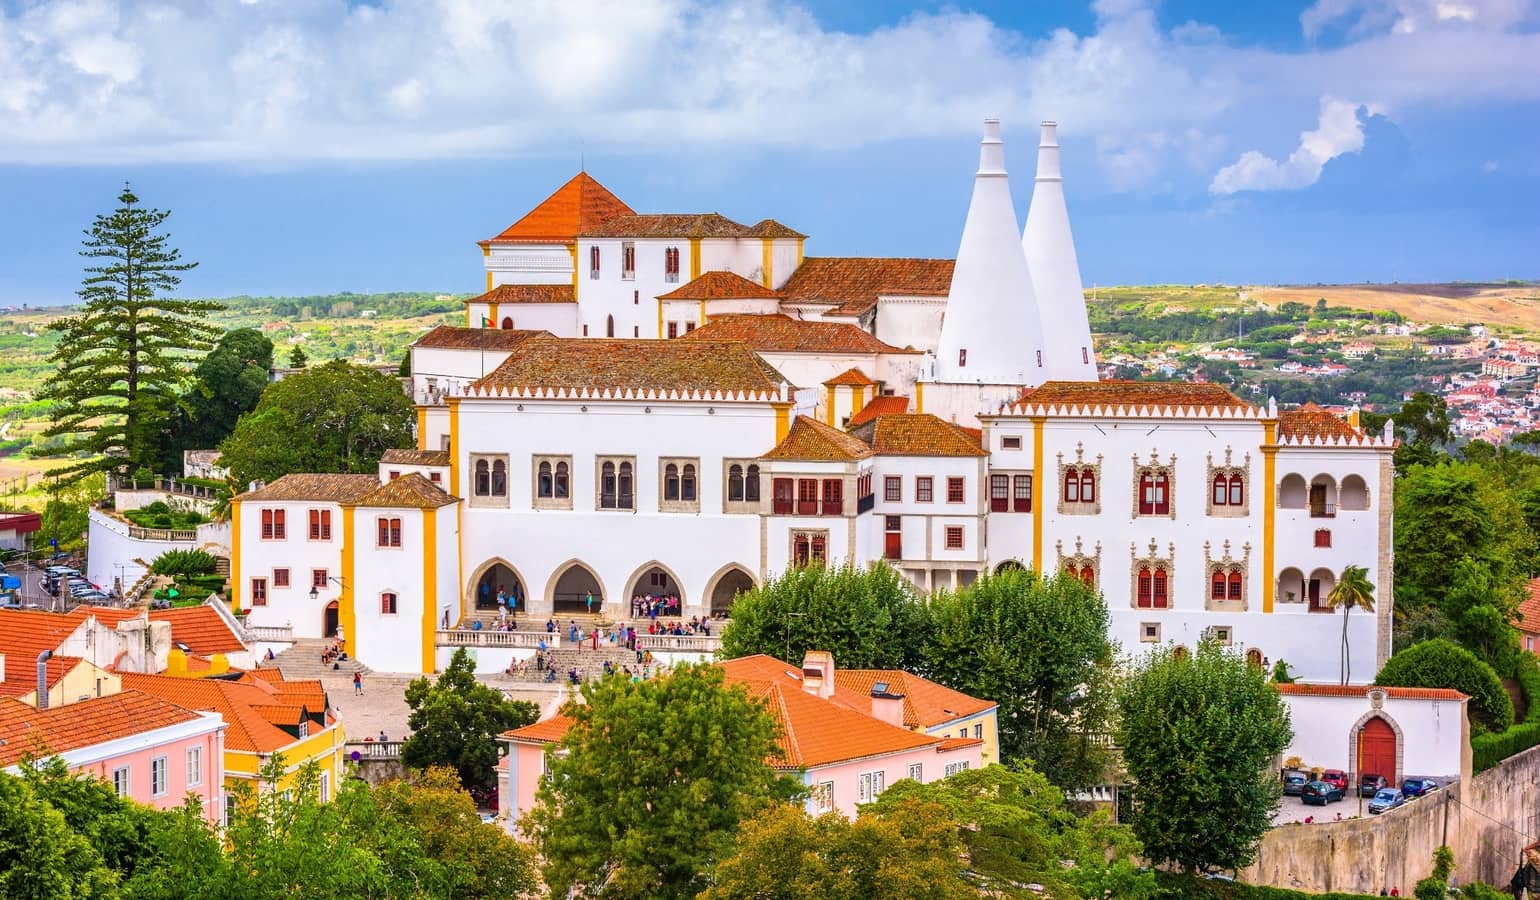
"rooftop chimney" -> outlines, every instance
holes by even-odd
[[[1097,371],[1082,284],[1063,191],[1059,144],[1056,137],[1056,123],[1046,120],[1042,125],[1035,183],[1022,241],[1041,316],[1042,337],[1046,360],[1046,378],[1055,380],[1096,381]]]
[[[936,356],[936,379],[942,382],[1036,385],[1044,379],[1039,360],[1043,346],[1039,313],[1027,261],[1022,249],[1004,161],[999,119],[985,119],[980,162],[954,268]]]
[[[870,694],[872,705],[872,716],[877,719],[895,727],[904,728],[904,694],[891,691],[889,683],[879,682],[873,686]]]
[[[36,662],[36,707],[40,710],[48,709],[49,704],[47,670],[47,662],[53,655],[52,650],[44,650],[38,654]]]
[[[835,685],[835,667],[832,652],[814,650],[807,652],[801,665],[804,691],[827,700],[833,696]]]

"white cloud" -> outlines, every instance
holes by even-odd
[[[1038,118],[1056,118],[1066,139],[1094,137],[1106,182],[1127,190],[1163,183],[1175,175],[1205,182],[1224,146],[1275,129],[1280,112],[1313,108],[1321,96],[1375,97],[1400,109],[1540,100],[1540,34],[1517,26],[1537,0],[1320,0],[1307,16],[1324,26],[1393,16],[1358,39],[1327,49],[1281,51],[1239,46],[1203,22],[1163,29],[1145,0],[1095,0],[1096,26],[1087,33],[1020,34],[969,12],[918,14],[863,35],[828,30],[794,0],[386,0],[377,7],[334,0],[172,3],[54,0],[0,8],[0,162],[57,163],[443,158],[573,150],[671,150],[682,145],[850,147],[882,139],[976,135],[981,117],[994,114],[1025,134]],[[1451,25],[1395,30],[1395,18]],[[1029,166],[1021,147],[1010,156],[1014,167]]]
[[[1387,30],[1402,34],[1453,26],[1464,26],[1490,30],[1499,30],[1518,25],[1536,16],[1534,0],[1318,0],[1301,14],[1301,25],[1306,35],[1313,37],[1330,26],[1346,23],[1349,32],[1355,34]]]
[[[1282,163],[1254,150],[1245,151],[1236,162],[1219,170],[1210,184],[1210,193],[1229,194],[1247,191],[1291,190],[1310,186],[1319,179],[1327,162],[1343,154],[1359,152],[1364,146],[1364,129],[1358,112],[1365,107],[1360,104],[1327,97],[1321,99],[1319,122],[1316,129],[1301,133],[1299,146]]]

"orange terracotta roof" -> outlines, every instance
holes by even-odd
[[[573,720],[565,715],[558,714],[550,718],[525,726],[503,732],[501,737],[511,740],[538,743],[552,743],[560,741],[573,724]]]
[[[444,450],[387,449],[381,459],[381,463],[392,464],[430,466],[447,467],[450,463],[450,451]]]
[[[869,386],[877,383],[866,375],[857,367],[853,367],[823,382],[827,386],[851,385],[856,386]]]
[[[482,350],[515,350],[534,335],[548,334],[544,331],[488,328],[472,328],[443,325],[436,327],[412,343],[413,348]]]
[[[1380,690],[1385,692],[1387,697],[1394,699],[1440,700],[1458,701],[1468,699],[1466,695],[1456,690],[1448,689],[1405,687],[1384,687],[1368,685],[1345,685],[1292,683],[1276,685],[1279,691],[1283,695],[1330,697],[1366,697],[1369,690]]]
[[[813,320],[801,320],[778,314],[726,314],[713,317],[707,324],[681,336],[680,340],[742,341],[759,352],[835,353],[844,354],[916,353],[920,351],[897,348],[881,341],[868,332],[853,324]]]
[[[7,653],[7,670],[6,679],[0,683],[0,697],[20,697],[36,692],[35,666],[35,654],[29,658],[17,657],[13,664],[11,654]],[[79,657],[54,655],[45,662],[45,675],[47,686],[50,690],[75,669],[86,662]],[[0,737],[5,733],[0,730]],[[22,671],[17,671],[12,666]]]
[[[907,413],[910,399],[906,396],[880,395],[868,401],[861,410],[854,414],[847,423],[847,427],[856,427],[883,416]]]
[[[1518,619],[1515,624],[1518,629],[1528,634],[1540,635],[1540,578],[1533,578],[1528,584],[1526,596],[1518,606]]]
[[[766,218],[746,229],[746,235],[764,238],[807,238],[805,235],[775,220]]]
[[[195,654],[207,656],[217,653],[230,653],[241,652],[247,649],[241,641],[215,609],[206,605],[150,611],[151,621],[165,621],[171,624],[173,642],[184,644]]]
[[[958,426],[948,423],[933,415],[921,413],[905,413],[877,417],[852,429],[852,435],[868,443],[876,455],[897,456],[949,457],[981,457],[989,455],[979,444],[979,439],[966,433]]]
[[[658,296],[660,300],[671,300],[705,301],[729,299],[772,299],[780,297],[778,292],[732,272],[715,270],[706,272],[697,278],[668,293]]]
[[[778,392],[785,379],[767,365],[746,344],[706,341],[627,339],[565,339],[543,336],[530,341],[496,369],[471,385],[474,392],[503,390],[737,392]]]
[[[524,216],[487,243],[569,243],[582,231],[619,216],[627,216],[635,214],[625,203],[585,172],[580,172]]]
[[[291,501],[317,501],[353,504],[370,494],[379,485],[378,476],[365,474],[323,474],[295,473],[286,475],[260,488],[238,495],[235,499],[242,502]]]
[[[774,448],[761,458],[806,461],[846,462],[862,459],[872,455],[872,448],[859,439],[807,416],[798,416],[792,423],[787,436]]]
[[[974,746],[983,744],[982,739],[970,738],[943,738],[938,749],[939,752],[949,752]]]
[[[480,295],[467,298],[464,303],[528,304],[549,303],[576,303],[575,289],[570,282],[565,284],[505,284],[499,285]]]
[[[837,685],[865,698],[867,705],[875,684],[887,684],[889,693],[903,694],[904,700],[904,724],[909,727],[931,728],[987,711],[997,706],[994,702],[976,698],[943,686],[922,677],[901,670],[843,669],[836,667],[835,680]]]
[[[578,235],[582,237],[707,238],[746,237],[748,228],[715,212],[696,214],[632,214],[613,217],[603,222],[579,229]]]
[[[1102,381],[1098,382],[1048,382],[1023,392],[1017,406],[1095,407],[1124,409],[1148,407],[1158,409],[1177,407],[1245,411],[1254,411],[1254,407],[1236,397],[1223,387],[1213,383]]]
[[[806,257],[782,287],[783,303],[834,305],[827,314],[857,316],[873,309],[879,296],[946,296],[949,292],[954,265],[954,260],[936,259],[892,258]]]
[[[1277,416],[1279,436],[1289,438],[1357,438],[1361,433],[1341,418],[1313,403],[1307,403],[1295,410],[1280,411]]]
[[[380,484],[366,496],[358,500],[355,505],[360,507],[402,509],[435,509],[458,502],[458,498],[448,494],[419,472],[410,472]]]
[[[18,666],[32,663],[38,654],[45,650],[55,650],[59,645],[77,626],[78,622],[63,614],[32,610],[0,609],[0,653],[7,656],[8,673]],[[8,674],[8,680],[16,676]]]
[[[286,702],[285,683],[245,676],[236,681],[213,678],[184,678],[121,672],[124,689],[142,691],[187,708],[219,712],[229,725],[226,735],[226,747],[237,751],[272,753],[300,740],[276,726],[258,708],[293,705]],[[299,696],[315,696],[309,689],[301,689]],[[312,709],[318,715],[324,710]]]
[[[0,699],[0,733],[6,739],[0,743],[0,767],[13,765],[26,755],[60,754],[199,719],[197,712],[138,691],[126,690],[119,693],[40,710],[14,699]]]

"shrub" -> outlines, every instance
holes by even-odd
[[[1471,740],[1473,774],[1491,767],[1509,757],[1540,744],[1540,667],[1534,654],[1526,652],[1518,655],[1514,673],[1527,704],[1525,721],[1496,734],[1477,735]]]
[[[1375,683],[1384,686],[1442,688],[1458,690],[1470,697],[1470,713],[1473,731],[1499,733],[1513,725],[1514,712],[1512,703],[1494,670],[1469,651],[1446,639],[1437,638],[1416,644],[1392,656],[1380,673]]]
[[[1156,872],[1160,892],[1158,896],[1172,900],[1308,900],[1353,900],[1367,895],[1332,892],[1313,894],[1282,888],[1254,885],[1238,882],[1197,878],[1182,874],[1163,872]]]
[[[183,550],[174,548],[163,553],[151,563],[151,571],[158,575],[177,576],[204,576],[213,575],[217,566],[216,558],[207,552],[199,549]]]

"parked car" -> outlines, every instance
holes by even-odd
[[[1305,785],[1301,794],[1302,802],[1307,805],[1319,805],[1324,806],[1331,802],[1341,802],[1344,798],[1344,791],[1339,787],[1327,782],[1318,780],[1309,782]]]
[[[1419,797],[1437,790],[1439,786],[1435,781],[1424,779],[1405,779],[1401,786],[1401,792],[1405,798]]]
[[[45,571],[49,576],[54,578],[74,576],[77,577],[81,574],[79,570],[71,567],[57,566],[49,566]]]
[[[1288,772],[1283,775],[1283,795],[1300,796],[1308,782],[1307,778],[1304,774],[1296,772]]]
[[[1379,791],[1387,786],[1387,781],[1381,774],[1366,773],[1361,776],[1359,783],[1359,797],[1374,797]]]
[[[1375,795],[1368,805],[1368,811],[1372,814],[1379,814],[1399,806],[1405,802],[1405,798],[1399,790],[1392,788],[1382,788]]]
[[[1322,772],[1319,779],[1321,781],[1334,786],[1345,793],[1349,788],[1349,781],[1348,774],[1342,770],[1328,769]]]

